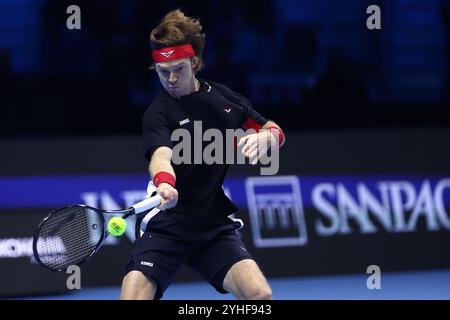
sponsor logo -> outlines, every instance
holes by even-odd
[[[161,56],[162,55],[167,58],[169,58],[172,54],[174,51],[175,50],[170,50],[172,51],[165,52],[161,52]]]
[[[375,180],[371,178],[363,179],[333,178],[331,182],[326,182],[326,178],[313,182],[314,178],[304,178],[307,188],[300,188],[301,179],[294,177],[253,177],[246,180],[247,199],[255,247],[271,247],[305,245],[308,241],[306,222],[308,222],[309,232],[318,237],[327,237],[352,234],[402,233],[422,231],[429,232],[450,230],[450,215],[448,209],[450,205],[450,178],[445,178],[432,182],[426,178],[420,181],[394,180]],[[302,200],[301,189],[305,197],[306,203]],[[307,208],[310,215],[304,215]]]
[[[302,206],[300,187],[297,177],[291,176],[285,176],[283,177],[255,177],[246,179],[246,187],[250,217],[253,234],[254,243],[256,247],[269,247],[288,246],[305,245],[308,240],[304,214]]]
[[[390,233],[413,232],[423,229],[427,231],[450,230],[450,218],[446,210],[444,200],[444,191],[450,192],[450,179],[439,180],[433,187],[428,179],[415,184],[409,181],[376,181],[368,184],[362,181],[356,181],[350,184],[341,182],[334,183],[324,182],[316,184],[311,192],[312,205],[319,214],[315,222],[315,228],[318,235],[323,236],[358,233],[367,234],[383,231]]]
[[[28,237],[26,238],[8,238],[0,239],[0,258],[21,258],[28,257],[32,263],[36,263],[33,252],[33,237]],[[61,237],[48,237],[40,238],[37,244],[37,249],[42,252],[41,248],[52,247],[54,253],[50,256],[42,255],[41,253],[40,258],[44,263],[49,259],[54,262],[57,258],[59,262],[64,262],[66,259],[66,248]]]
[[[146,261],[142,261],[141,260],[140,265],[151,267],[153,267],[153,263],[151,262]]]
[[[185,124],[188,123],[189,123],[189,119],[187,119],[189,118],[185,119],[179,122],[179,124],[180,126]]]

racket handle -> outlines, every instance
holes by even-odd
[[[135,204],[131,207],[135,209],[135,213],[138,214],[149,210],[159,205],[161,201],[161,197],[159,195],[155,195],[155,196],[149,198]]]

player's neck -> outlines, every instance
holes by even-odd
[[[194,77],[194,80],[191,86],[191,88],[187,94],[188,95],[192,94],[199,91],[200,89],[201,84],[200,83],[198,79]]]
[[[173,96],[174,98],[179,100],[180,99],[185,96],[187,96],[194,93],[199,91],[201,86],[200,81],[194,77],[194,81],[190,85],[189,89],[186,93],[181,95],[182,96],[175,97]]]

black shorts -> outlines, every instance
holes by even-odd
[[[237,230],[241,225],[227,217],[214,222],[190,216],[178,214],[171,211],[165,211],[159,213],[149,221],[146,232],[136,239],[130,258],[125,270],[125,274],[133,270],[141,271],[147,277],[154,280],[157,286],[155,299],[160,299],[176,275],[181,266],[185,264],[203,277],[220,293],[228,293],[223,287],[223,281],[229,269],[237,262],[244,259],[253,259],[245,247]],[[137,228],[140,224],[138,218]]]

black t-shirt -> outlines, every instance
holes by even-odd
[[[145,151],[145,157],[150,161],[152,154],[158,147],[166,146],[172,149],[177,142],[171,142],[172,132],[180,127],[186,129],[190,132],[192,145],[200,141],[194,141],[194,121],[201,121],[202,132],[212,128],[220,130],[225,140],[225,130],[242,128],[243,124],[250,119],[263,126],[268,121],[254,110],[250,102],[244,97],[234,92],[224,85],[199,79],[200,83],[199,91],[177,99],[170,96],[164,89],[160,91],[144,115],[143,124]],[[176,175],[176,186],[179,196],[177,205],[170,210],[180,213],[200,217],[222,217],[238,211],[235,205],[225,196],[222,187],[227,169],[227,164],[205,164],[202,159],[202,164],[194,164],[194,155],[193,152],[191,164],[172,164]],[[212,142],[202,142],[202,150],[207,145]]]

